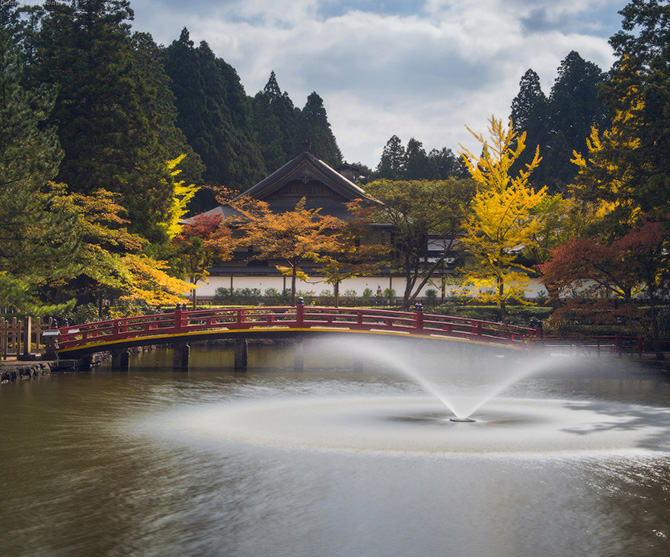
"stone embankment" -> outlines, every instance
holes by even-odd
[[[0,384],[8,383],[19,380],[24,380],[36,378],[42,376],[49,375],[53,372],[58,370],[59,366],[57,361],[18,361],[14,359],[4,360],[0,362]]]

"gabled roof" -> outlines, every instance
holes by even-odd
[[[280,168],[258,183],[238,196],[236,200],[244,196],[248,196],[268,203],[271,211],[278,213],[293,210],[302,197],[306,198],[305,208],[310,209],[319,208],[322,215],[330,215],[343,219],[352,218],[345,204],[356,199],[363,199],[373,203],[377,203],[371,196],[353,182],[316,157],[311,151],[305,149]],[[224,219],[235,215],[236,211],[228,205],[222,205],[203,213],[207,215],[220,214]],[[192,219],[185,219],[185,223]]]
[[[313,180],[322,183],[349,201],[359,198],[371,198],[361,188],[338,172],[319,159],[308,150],[304,150],[276,171],[242,194],[264,201],[270,195],[292,181],[299,180],[306,184]]]

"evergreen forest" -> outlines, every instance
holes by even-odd
[[[34,315],[77,314],[76,320],[102,316],[103,305],[115,301],[107,315],[121,315],[175,303],[190,291],[187,282],[204,279],[213,255],[223,260],[232,254],[231,234],[221,222],[199,222],[185,231],[182,218],[218,206],[217,187],[240,194],[289,161],[305,145],[331,167],[344,163],[321,96],[314,91],[297,107],[271,68],[264,90],[248,95],[235,68],[214,53],[207,43],[194,44],[186,27],[169,45],[158,45],[149,34],[132,30],[133,11],[129,0],[48,0],[36,6],[21,6],[17,0],[0,1],[0,307]],[[359,184],[386,204],[387,213],[375,217],[390,220],[396,203],[399,222],[423,223],[416,199],[454,198],[460,212],[455,219],[453,203],[443,224],[406,233],[422,240],[442,226],[453,237],[461,235],[466,252],[460,274],[471,286],[491,277],[489,297],[497,303],[503,319],[506,302],[525,303],[521,293],[507,295],[507,269],[543,280],[553,309],[563,322],[597,323],[593,315],[607,315],[632,330],[650,330],[656,339],[663,332],[668,291],[668,219],[670,212],[670,8],[667,0],[633,0],[621,11],[622,29],[609,39],[617,62],[605,70],[572,51],[561,62],[554,82],[547,90],[532,67],[520,76],[519,89],[503,119],[490,118],[489,137],[472,132],[482,145],[481,153],[455,152],[449,147],[427,151],[420,139],[390,137],[375,169],[359,163]],[[519,232],[503,240],[491,232],[499,207],[516,208],[515,219],[504,227]],[[421,263],[426,254],[406,252],[404,268],[415,266],[422,285],[431,278]],[[431,207],[433,217],[451,201]],[[644,299],[644,311],[631,303]]]

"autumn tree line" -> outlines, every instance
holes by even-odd
[[[234,68],[212,53],[207,43],[193,44],[186,28],[170,46],[156,45],[150,35],[131,31],[132,10],[127,0],[48,0],[38,7],[20,8],[15,0],[0,0],[0,112],[0,305],[44,315],[92,307],[99,316],[104,301],[115,300],[111,315],[147,310],[183,299],[191,284],[203,280],[213,263],[232,257],[233,250],[253,245],[253,258],[281,261],[280,270],[291,278],[292,292],[308,265],[337,289],[345,278],[375,272],[383,263],[406,276],[403,306],[409,308],[422,288],[437,276],[447,254],[456,249],[462,256],[456,277],[465,299],[492,302],[503,319],[510,303],[523,304],[529,276],[544,282],[555,310],[549,325],[567,333],[578,328],[608,327],[648,333],[657,338],[665,332],[668,285],[668,170],[670,7],[667,0],[634,0],[622,10],[622,30],[610,39],[617,61],[608,73],[572,52],[564,59],[549,95],[543,93],[536,73],[530,70],[522,77],[509,120],[491,117],[487,131],[470,130],[481,146],[481,151],[426,150],[414,137],[404,146],[396,135],[389,140],[375,169],[362,168],[360,183],[370,198],[353,204],[351,220],[337,222],[301,204],[284,215],[273,215],[264,204],[237,195],[289,160],[304,141],[330,166],[343,162],[320,96],[312,92],[303,109],[297,109],[272,72],[264,90],[247,97]],[[183,218],[221,202],[232,203],[239,216],[233,223],[211,216],[183,222]],[[393,244],[375,244],[360,241],[369,222],[382,222],[394,228]],[[425,256],[428,236],[442,241],[442,256],[429,261]]]

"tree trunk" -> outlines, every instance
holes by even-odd
[[[333,283],[334,303],[334,307],[339,307],[339,292],[340,282],[338,281],[334,283]]]
[[[291,282],[291,305],[295,307],[296,299],[296,291],[297,275],[297,271],[296,267],[292,267]]]
[[[498,284],[498,293],[499,303],[498,303],[500,315],[500,321],[504,321],[506,312],[504,296],[504,284],[501,278],[497,278]]]

